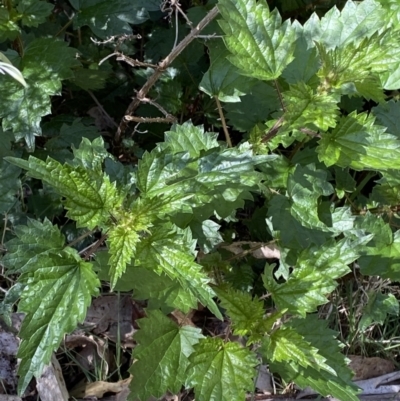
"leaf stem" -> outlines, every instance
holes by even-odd
[[[225,118],[223,112],[221,104],[217,96],[214,96],[218,109],[219,114],[225,136],[225,137],[228,147],[232,147],[232,143],[229,132],[227,127]]]

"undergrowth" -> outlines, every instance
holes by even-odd
[[[293,1],[224,0],[204,2],[102,0],[60,1],[4,0],[0,6],[0,119],[0,202],[4,280],[1,314],[8,324],[15,304],[25,316],[20,333],[19,395],[23,393],[33,378],[39,376],[66,335],[84,321],[87,309],[100,290],[121,291],[146,302],[146,317],[139,319],[132,356],[130,398],[144,400],[192,388],[198,401],[243,401],[247,392],[253,392],[258,365],[265,364],[286,383],[290,382],[345,401],[357,401],[359,392],[341,348],[361,354],[387,352],[386,339],[398,333],[397,285],[400,267],[400,176],[400,112],[397,91],[400,87],[400,6],[398,1],[368,0],[359,2]],[[169,314],[176,309],[186,314],[205,307],[204,321],[224,320],[229,326],[219,331],[172,320]]]

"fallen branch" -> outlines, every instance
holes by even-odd
[[[143,86],[138,92],[128,107],[120,123],[115,136],[115,140],[117,143],[121,141],[121,136],[125,131],[129,121],[135,120],[131,117],[134,112],[148,93],[154,84],[155,84],[162,74],[179,55],[198,35],[219,13],[218,7],[213,7],[208,13],[199,23],[196,27],[194,27],[191,31],[171,52],[165,59],[160,62],[154,72]]]

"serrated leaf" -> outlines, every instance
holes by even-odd
[[[297,165],[293,173],[289,174],[287,186],[288,193],[292,201],[292,205],[290,211],[293,216],[304,226],[312,229],[317,228],[321,230],[328,230],[327,226],[321,221],[318,215],[318,201],[321,196],[330,196],[334,191],[332,186],[327,180],[327,171],[316,169],[314,164],[303,166]]]
[[[71,124],[62,124],[61,128],[57,133],[58,135],[51,137],[46,143],[46,149],[53,151],[74,147],[75,148],[79,147],[85,137],[88,141],[92,141],[99,137],[100,135],[97,129],[93,126],[88,126],[84,124],[80,119],[74,119]],[[57,157],[57,153],[55,151],[53,157]]]
[[[327,360],[324,362],[336,373],[332,374],[327,371],[322,369],[318,370],[312,364],[305,368],[293,361],[284,360],[283,362],[269,362],[271,371],[279,373],[285,381],[289,382],[293,381],[302,388],[309,386],[324,396],[330,395],[344,401],[358,401],[357,395],[359,391],[351,380],[353,374],[347,366],[348,361],[341,352],[342,345],[335,338],[338,334],[327,328],[327,322],[324,320],[319,320],[316,315],[307,315],[306,319],[292,319],[287,325],[301,336],[316,349],[318,349],[318,354]]]
[[[189,121],[181,125],[174,125],[171,130],[165,132],[165,136],[164,143],[158,145],[160,148],[164,149],[168,147],[171,153],[175,154],[181,152],[189,152],[190,157],[199,157],[202,151],[220,147],[220,146],[217,140],[218,134],[213,132],[204,132],[204,126],[195,126]]]
[[[137,177],[137,187],[145,197],[154,197],[162,194],[166,196],[174,196],[177,202],[176,206],[182,212],[190,212],[195,207],[209,206],[216,200],[225,207],[229,203],[236,202],[239,198],[244,197],[246,192],[255,187],[261,180],[261,175],[255,171],[255,166],[268,160],[275,160],[276,155],[254,156],[250,145],[246,142],[236,148],[222,149],[218,147],[213,147],[215,138],[203,140],[206,135],[189,124],[180,131],[182,143],[187,141],[182,137],[186,135],[195,145],[190,147],[192,153],[201,153],[196,157],[190,157],[189,151],[172,154],[166,144],[161,144],[150,153],[146,152],[140,162]],[[176,143],[177,135],[170,141],[173,149],[180,149]],[[199,150],[213,146],[204,153]]]
[[[281,326],[278,330],[274,331],[270,336],[267,336],[262,340],[260,352],[265,360],[272,363],[275,362],[286,362],[299,365],[305,368],[312,366],[316,371],[324,370],[331,374],[335,375],[337,373],[326,363],[326,358],[320,355],[317,348],[313,347],[310,342],[308,342],[293,328],[286,326]]]
[[[240,107],[234,103],[227,103],[224,107],[227,112],[226,117],[230,124],[236,129],[242,132],[247,132],[249,131],[258,124],[263,125],[268,118],[271,112],[276,111],[280,106],[281,108],[276,90],[266,83],[262,82],[258,82],[246,96],[241,97],[240,103]]]
[[[363,309],[361,318],[358,324],[358,329],[363,332],[367,329],[369,325],[374,324],[383,324],[388,314],[398,316],[399,312],[399,303],[393,294],[384,294],[377,292],[370,291],[368,294],[369,297],[367,305]]]
[[[34,263],[29,266],[27,284],[22,294],[18,311],[26,313],[19,335],[22,340],[17,356],[22,359],[18,371],[20,378],[18,388],[19,395],[23,393],[33,376],[39,377],[45,365],[49,363],[53,352],[58,348],[65,334],[75,329],[78,322],[83,322],[87,309],[91,302],[91,297],[97,295],[100,283],[93,271],[90,263],[83,262],[76,251],[69,248],[56,254],[52,253],[39,255]]]
[[[378,244],[375,246],[369,246],[365,248],[365,254],[360,257],[358,261],[362,274],[367,275],[376,275],[381,277],[384,279],[388,278],[394,281],[400,280],[400,231],[396,231],[393,235],[392,239],[385,244]]]
[[[400,203],[400,179],[396,170],[389,170],[382,173],[382,178],[376,181],[377,185],[375,185],[372,191],[371,198],[372,200],[377,202],[382,205],[396,205]]]
[[[282,284],[278,284],[273,277],[273,266],[267,265],[263,277],[264,286],[271,294],[272,298],[279,309],[286,309],[290,312],[305,316],[307,312],[312,312],[316,311],[317,307],[328,302],[326,296],[332,292],[338,284],[335,280],[346,275],[350,270],[348,265],[359,257],[359,253],[353,243],[346,239],[336,242],[332,240],[319,247],[313,247],[306,249],[299,254],[294,270],[287,281]]]
[[[316,92],[309,86],[303,82],[298,83],[290,86],[290,90],[283,93],[283,97],[286,108],[284,116],[284,122],[281,130],[291,131],[295,129],[299,129],[309,127],[313,129],[317,128],[319,130],[325,131],[336,125],[339,109],[337,104],[340,100],[339,96],[334,94],[320,93]]]
[[[20,0],[18,3],[17,9],[19,13],[19,17],[23,25],[31,27],[36,27],[40,24],[45,23],[46,19],[51,13],[55,5],[50,4],[45,1],[31,0]]]
[[[177,280],[173,280],[164,274],[158,274],[154,271],[146,268],[136,267],[128,267],[126,274],[121,277],[121,284],[129,278],[132,284],[129,290],[133,288],[135,299],[139,299],[148,300],[148,308],[153,309],[157,309],[165,307],[165,305],[178,309],[187,314],[190,309],[196,309],[198,305],[196,297],[191,292],[186,290]],[[118,281],[115,290],[123,291]]]
[[[98,225],[102,226],[108,221],[112,212],[120,207],[123,201],[122,196],[116,188],[115,183],[111,183],[109,177],[96,171],[96,157],[91,161],[84,159],[80,160],[83,164],[87,162],[94,170],[88,170],[80,165],[74,167],[68,164],[63,165],[49,157],[45,162],[30,155],[28,161],[22,159],[7,157],[7,161],[27,170],[27,174],[32,177],[39,179],[51,185],[58,193],[66,198],[65,207],[68,211],[67,216],[76,221],[79,227],[87,227],[91,230]]]
[[[378,122],[387,128],[387,132],[395,136],[400,140],[400,128],[398,122],[400,118],[400,102],[398,101],[391,100],[388,102],[381,102],[377,107],[372,108],[372,112],[376,117]]]
[[[171,225],[161,227],[151,235],[142,239],[138,245],[135,260],[135,265],[144,267],[164,273],[172,279],[180,282],[182,286],[192,293],[202,304],[208,307],[217,317],[223,318],[212,298],[216,295],[208,284],[209,280],[207,276],[202,270],[202,266],[194,262],[193,248],[196,244],[191,238],[190,230],[179,230]]]
[[[329,166],[336,164],[341,167],[350,167],[356,170],[375,170],[400,169],[400,141],[394,136],[385,132],[386,128],[375,124],[375,118],[371,115],[364,113],[358,114],[354,112],[349,115],[341,118],[338,124],[331,133],[325,133],[319,141],[317,149],[319,159]]]
[[[195,346],[195,352],[189,357],[190,365],[187,370],[186,387],[194,387],[195,394],[198,401],[242,401],[245,397],[245,391],[252,391],[254,387],[253,380],[256,373],[254,368],[258,363],[256,357],[247,349],[234,342],[224,343],[222,339],[216,337],[203,339]]]
[[[292,204],[288,198],[282,195],[274,195],[269,203],[267,223],[274,238],[279,238],[280,241],[283,247],[300,250],[308,247],[313,244],[321,245],[327,241],[331,236],[324,226],[318,227],[311,229],[304,226],[292,215],[291,210]]]
[[[368,99],[373,99],[378,102],[384,100],[380,75],[397,68],[396,58],[400,56],[400,51],[396,45],[400,37],[400,31],[394,32],[389,29],[381,33],[377,33],[357,44],[351,43],[346,46],[327,51],[323,45],[318,43],[316,44],[322,61],[322,66],[317,75],[322,79],[322,86],[327,89],[332,88],[340,89],[340,93],[351,95],[358,93]]]
[[[132,226],[132,222],[126,221],[119,225],[110,229],[108,236],[108,241],[110,257],[109,261],[110,267],[110,285],[113,290],[118,280],[125,271],[127,265],[131,260],[135,252],[137,244],[139,240],[139,235]]]
[[[297,32],[297,39],[295,45],[294,58],[290,64],[283,70],[282,76],[288,84],[295,84],[299,82],[304,82],[314,88],[316,82],[315,75],[320,66],[320,61],[315,47],[312,47],[308,45],[303,27],[296,21],[294,21],[293,26]]]
[[[217,97],[220,101],[227,102],[240,102],[240,96],[244,95],[249,92],[256,81],[253,79],[240,75],[239,70],[231,63],[227,59],[230,53],[220,41],[212,41],[208,46],[210,54],[211,64],[209,69],[204,75],[199,85],[200,89],[211,97]]]
[[[17,23],[11,17],[10,19],[10,14],[8,10],[4,7],[0,8],[0,42],[4,42],[8,39],[14,40],[20,32],[20,29]]]
[[[382,21],[386,21],[385,11],[375,0],[366,0],[359,3],[349,0],[340,12],[335,6],[330,10],[320,19],[315,12],[304,25],[304,31],[310,46],[314,46],[315,41],[324,45],[329,49],[333,49],[351,43],[357,43],[366,37],[370,37],[375,33],[382,28]]]
[[[6,243],[7,254],[3,257],[2,262],[5,267],[8,274],[13,273],[22,273],[32,270],[31,265],[37,264],[37,257],[51,253],[61,252],[65,245],[65,237],[55,225],[54,227],[48,219],[44,219],[43,223],[37,220],[28,219],[26,226],[17,226],[13,228],[17,238],[12,239]]]
[[[270,12],[266,2],[255,2],[255,0],[219,0],[218,7],[223,18],[220,25],[225,34],[224,40],[228,50],[233,54],[229,58],[230,62],[240,69],[241,74],[263,80],[273,80],[279,78],[284,68],[293,60],[294,44],[297,37],[289,19],[283,23],[278,11]]]
[[[189,364],[188,358],[193,352],[193,347],[203,336],[200,329],[187,326],[179,327],[159,311],[155,310],[153,311],[147,311],[147,318],[141,319],[139,321],[140,330],[135,333],[134,338],[138,345],[136,346],[132,356],[138,359],[130,369],[133,379],[130,386],[131,395],[145,401],[151,396],[160,397],[169,390],[173,393],[178,393],[186,376],[186,370]]]
[[[2,160],[0,162],[0,214],[8,212],[13,206],[18,201],[16,197],[17,193],[21,190],[21,184],[19,178],[20,172],[21,172],[20,168],[11,165]]]
[[[220,233],[219,230],[222,226],[212,220],[208,220],[200,221],[195,219],[190,222],[190,225],[189,225],[195,239],[197,239],[198,244],[204,253],[208,253],[212,251],[219,244],[223,242],[223,238]]]
[[[72,0],[71,4],[77,11],[74,21],[74,27],[77,28],[88,25],[95,34],[101,38],[105,38],[109,36],[126,34],[130,35],[132,30],[129,24],[139,24],[145,22],[149,17],[148,11],[156,11],[160,9],[160,0],[152,0],[148,1],[142,0],[137,1],[133,4],[128,0],[109,1],[107,0]]]
[[[265,312],[263,302],[252,298],[248,293],[230,288],[216,288],[215,290],[221,302],[221,306],[226,309],[228,316],[230,317],[235,334],[241,336],[250,336],[249,343],[260,340],[265,333],[272,328],[274,321],[264,319]]]
[[[25,89],[10,78],[0,75],[0,101],[2,105],[0,115],[3,119],[2,124],[4,130],[12,129],[17,140],[24,137],[29,149],[34,150],[34,136],[41,135],[40,119],[51,112],[49,97],[60,93],[61,87],[61,80],[72,77],[72,69],[70,68],[80,64],[76,61],[76,51],[68,47],[67,43],[53,38],[38,38],[29,43],[25,49],[20,68],[27,84]]]

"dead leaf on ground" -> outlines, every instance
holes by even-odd
[[[102,375],[105,376],[108,374],[110,361],[110,356],[104,340],[98,337],[88,336],[79,333],[79,331],[75,331],[74,334],[65,336],[64,345],[69,349],[81,348],[81,349],[76,356],[77,363],[81,366],[83,370],[92,371],[100,366],[102,367]]]
[[[64,380],[61,367],[53,352],[51,360],[51,363],[45,367],[41,376],[37,379],[37,383],[36,387],[41,400],[42,401],[68,401],[69,396]]]
[[[258,242],[246,241],[238,241],[231,244],[221,247],[236,255],[243,254],[251,254],[254,258],[259,259],[280,259],[280,251],[277,245],[273,243],[267,244],[262,243]]]
[[[132,338],[135,331],[133,324],[133,320],[132,316],[134,311],[133,306],[133,301],[130,296],[119,297],[116,295],[104,295],[94,300],[88,311],[85,321],[83,325],[89,328],[97,335],[101,334],[108,338],[115,343],[117,343],[119,338],[121,345],[125,348],[133,348],[134,344]]]
[[[83,398],[91,396],[93,397],[102,398],[105,393],[119,393],[124,390],[128,388],[130,381],[131,383],[132,378],[130,378],[116,382],[112,383],[110,382],[100,381],[88,383],[87,382],[79,385],[70,392],[71,396],[79,398]]]

